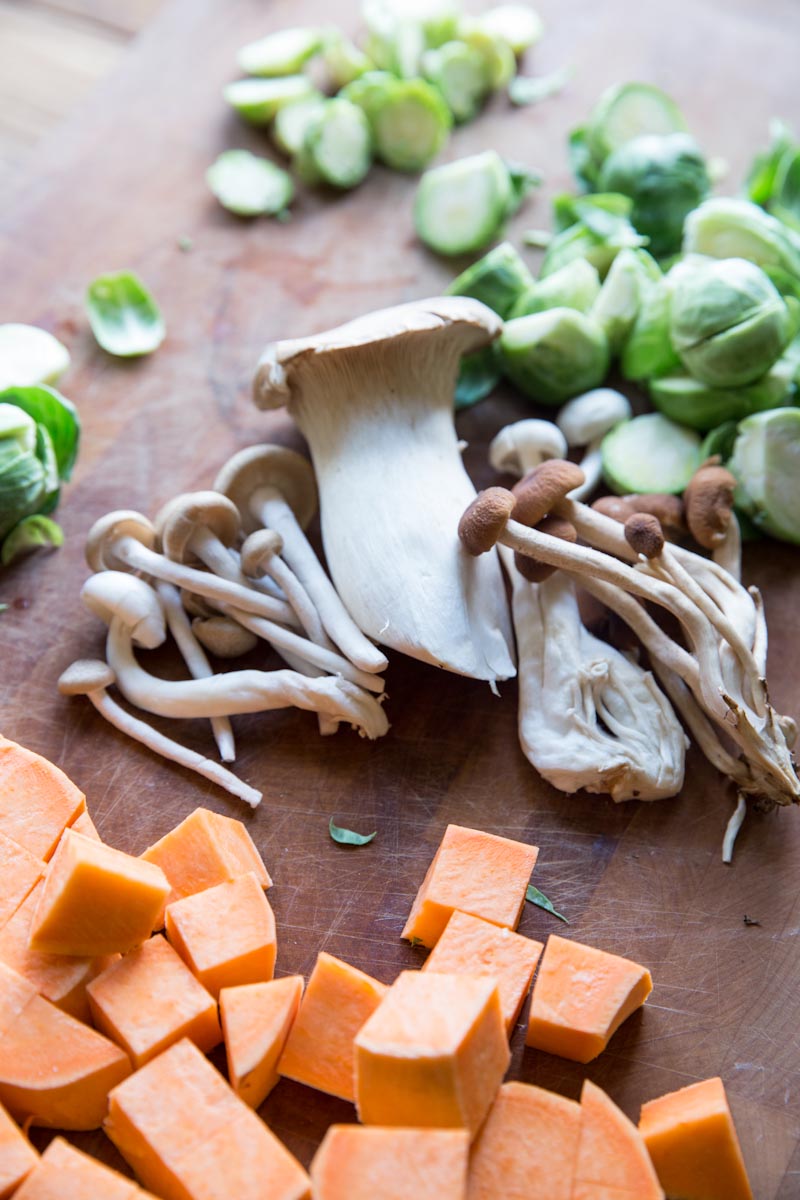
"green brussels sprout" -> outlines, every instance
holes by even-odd
[[[508,316],[512,319],[558,307],[570,308],[588,314],[600,293],[600,283],[597,271],[585,258],[577,258],[559,270],[531,284],[517,299]]]
[[[527,266],[510,242],[502,242],[456,277],[446,290],[446,294],[466,296],[479,300],[496,312],[504,319],[508,317],[518,297],[533,284],[533,279]]]
[[[649,239],[649,248],[654,255],[666,255],[676,252],[680,247],[685,217],[707,196],[710,184],[704,158],[695,140],[685,133],[674,133],[664,136],[642,135],[624,143],[606,159],[600,171],[598,185],[601,191],[621,193],[630,197],[633,203],[630,220],[638,232]]]
[[[625,248],[617,254],[591,308],[591,316],[604,328],[612,355],[619,354],[632,330],[645,295],[663,278],[661,270],[653,258],[645,250]]]
[[[499,344],[499,354],[504,373],[528,396],[544,404],[556,405],[603,382],[609,366],[608,344],[601,328],[585,315],[567,307],[559,307],[506,322]]]
[[[26,413],[11,403],[0,403],[0,541],[24,517],[34,513],[45,498],[45,467],[36,456],[37,432],[36,422]]]
[[[627,379],[637,381],[649,379],[680,367],[680,360],[670,340],[670,311],[672,287],[670,277],[666,276],[649,286],[641,288],[639,309],[630,332],[622,347],[620,365],[623,376]]]
[[[735,420],[729,420],[709,431],[703,440],[700,452],[702,462],[713,456],[718,456],[722,463],[726,465],[732,453],[738,431],[739,422]]]
[[[440,91],[456,122],[462,123],[474,119],[490,90],[489,76],[484,57],[478,50],[461,42],[455,41],[425,52],[422,57],[422,72],[425,78]]]
[[[742,508],[758,528],[781,540],[800,544],[800,408],[789,407],[752,415],[741,423],[728,466],[741,484],[736,496],[737,506]]]
[[[752,201],[761,206],[785,224],[800,234],[800,145],[795,139],[790,129],[779,119],[770,124],[771,143],[767,150],[757,155],[751,164],[745,183],[747,194]]]
[[[719,388],[739,387],[753,382],[765,374],[782,353],[793,335],[792,318],[786,303],[764,272],[754,264],[740,257],[718,260],[692,260],[679,264],[674,273],[670,311],[670,335],[673,346],[689,373],[708,386]]]
[[[646,240],[637,233],[630,221],[632,202],[629,197],[614,193],[604,193],[585,196],[561,195],[554,200],[554,217],[558,231],[548,246],[540,272],[541,279],[578,258],[585,258],[596,268],[602,279],[608,271],[618,252],[625,247],[635,248],[644,245]]]
[[[727,421],[740,421],[754,413],[774,409],[792,402],[795,392],[790,371],[780,361],[773,368],[753,384],[737,388],[712,388],[684,373],[662,376],[650,381],[649,390],[653,405],[670,419],[705,433]]]
[[[585,129],[586,143],[592,158],[598,166],[602,166],[607,157],[627,142],[642,135],[666,135],[687,130],[684,118],[672,99],[657,87],[647,83],[630,82],[613,86],[606,90],[595,105]]]
[[[719,258],[737,257],[749,260],[764,269],[776,268],[793,277],[800,277],[800,234],[796,234],[780,221],[755,204],[745,200],[719,197],[706,200],[688,215],[684,227],[683,252]]]

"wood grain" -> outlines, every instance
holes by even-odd
[[[101,630],[79,607],[83,537],[92,520],[114,506],[152,511],[172,493],[208,484],[229,452],[256,440],[296,441],[283,414],[256,414],[247,398],[254,362],[265,340],[319,330],[372,308],[441,291],[453,269],[422,252],[412,234],[409,211],[415,180],[376,169],[358,192],[343,197],[302,194],[289,225],[238,222],[215,207],[203,184],[203,171],[221,149],[239,144],[271,152],[266,138],[237,126],[222,108],[218,90],[233,74],[237,46],[268,28],[334,17],[322,0],[175,0],[164,8],[92,106],[53,136],[0,229],[5,317],[46,325],[67,341],[75,359],[63,389],[81,406],[85,427],[81,463],[60,511],[68,539],[62,552],[15,568],[0,580],[0,598],[12,605],[0,620],[0,729],[60,763],[85,790],[101,834],[118,846],[138,853],[199,803],[245,817],[273,875],[281,973],[307,972],[322,947],[387,980],[422,959],[398,938],[410,903],[448,820],[531,841],[542,847],[534,880],[570,918],[570,934],[645,962],[654,973],[654,995],[589,1069],[524,1049],[521,1028],[514,1034],[512,1075],[577,1095],[587,1073],[635,1117],[642,1100],[714,1072],[726,1080],[758,1200],[793,1200],[800,1182],[800,1112],[798,822],[793,810],[748,818],[732,869],[720,863],[720,841],[733,798],[714,771],[692,750],[682,796],[650,806],[559,794],[539,780],[517,747],[514,685],[496,699],[485,686],[394,658],[389,674],[391,733],[376,745],[346,733],[322,741],[311,715],[282,712],[238,720],[241,776],[266,790],[264,806],[250,817],[209,786],[160,763],[107,728],[87,705],[58,698],[55,677],[75,656],[101,650]],[[533,109],[512,111],[499,99],[479,121],[455,134],[446,154],[453,158],[487,146],[546,169],[548,188],[511,223],[510,235],[548,223],[547,196],[569,185],[564,139],[605,85],[623,78],[647,78],[674,93],[707,151],[730,161],[732,191],[752,150],[765,140],[769,116],[790,113],[796,90],[796,46],[786,32],[793,7],[782,0],[753,4],[677,0],[650,3],[545,0],[541,6],[550,31],[530,66],[542,72],[571,62],[575,80],[562,96]],[[168,320],[169,338],[152,360],[113,363],[93,344],[82,312],[81,294],[94,273],[124,266],[136,268],[156,292]],[[764,589],[771,633],[770,690],[779,709],[798,712],[800,575],[795,551],[766,542],[746,549],[744,576]],[[306,1162],[330,1120],[354,1118],[349,1106],[282,1081],[262,1112]],[[468,467],[478,482],[488,481],[485,444],[501,423],[525,411],[511,394],[502,394],[460,419]],[[372,845],[355,851],[333,845],[326,830],[330,815],[343,825],[379,833]],[[528,906],[520,929],[540,939],[557,927],[545,913]],[[208,728],[178,722],[175,735],[210,752]],[[101,1134],[78,1139],[111,1162],[119,1162]],[[341,6],[335,16],[353,28],[355,11]],[[176,671],[175,661],[155,655],[154,667]],[[184,234],[194,242],[190,254],[176,247]]]

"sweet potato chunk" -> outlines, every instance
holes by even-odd
[[[694,1084],[646,1103],[642,1107],[639,1127],[662,1186],[669,1196],[679,1200],[754,1200],[722,1079],[715,1077]]]
[[[130,950],[148,938],[169,890],[169,884],[160,868],[68,829],[62,837],[45,879],[31,931],[31,948],[42,952],[87,956],[97,956]]]
[[[578,1104],[559,1095],[541,1088],[517,1082],[502,1084],[475,1143],[469,1167],[468,1200],[526,1200],[539,1195],[551,1200],[572,1200],[572,1187],[580,1135],[581,1109]]]
[[[595,1200],[595,1196],[603,1200],[607,1192],[609,1200],[664,1200],[664,1195],[641,1135],[635,1126],[604,1092],[589,1080],[584,1080],[581,1098],[581,1127],[572,1200]]]
[[[38,1155],[19,1127],[0,1104],[0,1200],[7,1200],[36,1166],[38,1161]]]
[[[416,897],[402,936],[419,941],[430,948],[436,944],[453,912],[457,909],[497,925],[515,929],[519,921],[529,878],[538,857],[538,848],[480,831],[451,824],[447,829]]]
[[[102,841],[102,840],[87,809],[84,809],[78,816],[70,827],[74,832],[78,833],[97,841]]]
[[[148,1194],[142,1191],[133,1181],[99,1162],[59,1137],[54,1139],[48,1146],[35,1169],[28,1177],[23,1187],[15,1195],[15,1200],[148,1200]]]
[[[356,1102],[362,1123],[392,1126],[465,1127],[474,1135],[490,1107],[511,1058],[495,979],[414,971],[403,971],[356,1037]]]
[[[304,984],[302,976],[291,976],[277,980],[222,989],[219,997],[220,1013],[227,1057],[229,1080],[236,1094],[252,1108],[257,1109],[278,1081],[277,1064],[298,1011]]]
[[[216,998],[222,988],[269,980],[273,977],[277,948],[274,915],[257,877],[251,872],[187,897],[168,906],[166,913],[166,929],[169,940],[202,984]]]
[[[310,1170],[315,1200],[458,1200],[466,1200],[466,1185],[469,1139],[467,1130],[445,1129],[361,1127],[357,1125],[334,1125],[329,1128],[312,1162]]]
[[[443,933],[421,969],[442,973],[493,977],[498,984],[501,1005],[507,1032],[510,1036],[531,983],[535,969],[543,948],[541,943],[457,910],[452,915]]]
[[[15,841],[4,834],[0,832],[0,879],[1,883],[0,898],[0,931],[5,926],[39,881],[44,873],[45,863]]]
[[[611,1037],[627,1017],[643,1004],[652,989],[651,975],[646,968],[630,960],[552,934],[548,940],[534,987],[526,1041],[527,1045],[582,1063],[590,1062],[605,1049]]]
[[[48,860],[65,828],[71,824],[85,807],[85,796],[60,769],[41,756],[0,735],[0,832],[27,849],[35,858]]]
[[[366,1020],[376,1009],[387,992],[386,986],[368,975],[325,952],[320,952],[277,1069],[279,1074],[351,1102],[355,1100],[353,1045],[355,1036]]]

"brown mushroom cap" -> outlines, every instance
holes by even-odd
[[[633,513],[626,521],[624,527],[625,538],[635,553],[643,555],[648,559],[656,558],[663,552],[665,541],[660,521],[651,513]]]
[[[479,493],[462,515],[458,527],[458,535],[467,552],[472,556],[477,557],[493,548],[504,531],[515,504],[513,493],[501,487],[491,487]]]
[[[186,589],[181,589],[181,598],[185,611],[194,617],[207,618],[219,615],[218,610],[211,604],[207,598]]]
[[[79,659],[72,663],[61,675],[58,680],[58,689],[61,694],[67,696],[84,695],[110,687],[116,682],[116,674],[109,665],[101,660],[85,659]]]
[[[251,509],[251,498],[261,489],[273,489],[281,494],[291,509],[301,528],[305,529],[313,518],[318,508],[318,496],[313,468],[305,457],[285,447],[269,444],[260,444],[245,449],[232,456],[220,470],[214,483],[214,488],[229,498],[238,508],[244,532],[250,533],[262,527],[261,518]]]
[[[98,519],[91,528],[87,536],[85,555],[89,567],[96,572],[107,570],[127,570],[126,565],[117,560],[113,550],[115,542],[124,537],[132,537],[148,549],[154,549],[156,542],[156,532],[152,523],[143,515],[133,510],[116,510]]]
[[[691,534],[702,547],[712,550],[725,540],[732,517],[736,479],[728,470],[712,463],[701,467],[695,473],[684,492],[687,523]]]
[[[251,578],[257,578],[265,573],[269,560],[283,552],[283,538],[276,531],[269,529],[260,529],[250,534],[246,539],[241,548],[241,568],[243,573]]]
[[[238,508],[227,496],[215,491],[200,491],[178,495],[166,503],[157,515],[154,524],[165,555],[173,561],[192,565],[198,561],[192,549],[192,542],[199,530],[209,529],[227,548],[236,544],[241,526]]]
[[[530,472],[512,488],[515,502],[512,518],[530,527],[536,527],[553,507],[571,491],[585,482],[584,472],[577,465],[565,460],[553,459],[545,462]]]
[[[259,640],[255,634],[241,626],[234,620],[225,616],[216,615],[206,618],[196,618],[192,623],[192,629],[197,640],[211,653],[220,658],[235,658],[247,653],[254,649]]]
[[[554,566],[541,562],[535,558],[515,551],[514,556],[515,566],[522,576],[530,582],[540,583],[547,579],[558,569]],[[574,544],[577,542],[577,532],[574,525],[566,519],[554,515],[543,518],[536,527],[538,531]]]
[[[634,513],[650,513],[658,518],[666,535],[676,538],[686,533],[686,524],[684,516],[684,505],[680,497],[664,493],[652,493],[650,494],[630,494],[622,496],[607,496],[599,498],[591,505],[593,509],[623,524]]]

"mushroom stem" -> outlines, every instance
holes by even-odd
[[[297,576],[280,556],[284,551],[283,541],[276,531],[265,528],[249,535],[242,548],[240,562],[244,575],[258,585],[260,580],[268,580],[278,585],[286,599],[293,607],[308,638],[317,644],[331,650],[335,649],[326,632],[319,615],[306,589]]]
[[[208,660],[200,644],[194,635],[191,624],[182,604],[179,590],[172,585],[159,580],[156,585],[156,590],[162,603],[168,627],[193,678],[197,679],[211,677],[214,673]],[[213,717],[211,721],[212,730],[223,762],[234,762],[236,757],[234,736],[230,720],[226,717]]]
[[[743,793],[739,791],[736,807],[728,822],[724,837],[722,851],[722,862],[728,864],[732,863],[734,844],[746,816],[746,800]]]
[[[729,525],[724,538],[712,551],[713,560],[737,581],[741,581],[741,529],[736,515],[732,511]]]
[[[662,686],[670,698],[674,706],[683,718],[697,744],[710,763],[723,774],[743,785],[747,783],[748,776],[740,761],[736,759],[725,749],[711,724],[684,681],[677,672],[656,657],[652,655],[652,667]]]
[[[582,502],[596,491],[602,480],[602,457],[601,448],[604,437],[598,437],[587,446],[579,465],[585,476],[585,481],[569,493],[569,499],[578,502]]]

